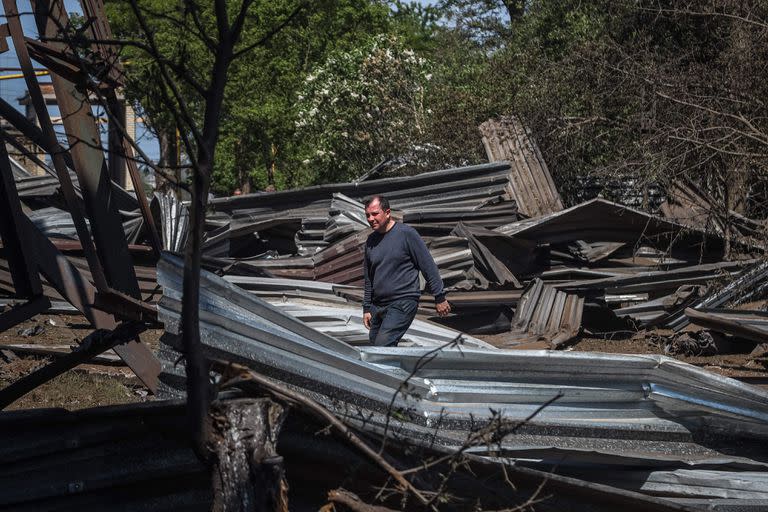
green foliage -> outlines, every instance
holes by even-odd
[[[426,60],[418,56],[394,36],[375,36],[366,44],[358,48],[332,54],[327,60],[305,79],[298,101],[296,126],[300,137],[309,143],[310,152],[303,163],[316,171],[316,181],[351,179],[372,167],[383,158],[397,157],[422,140],[425,126],[424,87],[431,77]]]
[[[391,3],[391,19],[393,32],[402,39],[404,45],[419,53],[432,52],[436,46],[435,34],[441,30],[440,21],[443,12],[435,5],[425,5],[420,2],[414,1],[405,2],[400,0],[395,0]]]
[[[329,53],[356,47],[372,33],[382,32],[387,28],[389,11],[384,4],[362,0],[320,0],[312,2],[280,30],[268,37],[298,5],[298,1],[255,1],[250,9],[239,48],[251,50],[232,62],[225,94],[224,110],[220,119],[220,137],[213,179],[213,190],[218,193],[231,193],[234,188],[262,188],[270,184],[280,187],[297,185],[306,181],[297,164],[298,146],[295,141],[293,110],[297,92],[308,72]],[[205,37],[216,37],[212,2],[178,2],[174,0],[140,0],[139,4],[156,37],[159,52],[175,72],[181,92],[193,116],[205,111],[193,83],[206,83],[212,72],[213,56],[205,43]],[[173,140],[176,128],[184,125],[171,115],[178,107],[158,79],[157,61],[144,48],[129,45],[124,48],[124,57],[130,62],[126,95],[141,108],[145,117],[156,132],[166,132]],[[138,32],[138,22],[127,3],[115,1],[107,4],[109,19],[117,36],[132,40]]]
[[[758,8],[758,1],[737,5],[729,1],[703,2],[571,3],[552,0],[532,2],[525,16],[512,27],[514,35],[496,56],[502,67],[511,70],[515,93],[509,109],[519,114],[533,127],[554,175],[566,189],[584,175],[595,174],[615,179],[633,178],[640,182],[669,181],[685,176],[724,200],[744,193],[745,169],[752,168],[750,181],[765,173],[765,145],[747,134],[766,133],[764,106],[756,99],[765,92],[765,83],[755,62],[765,62],[765,46],[760,42],[767,32],[765,9]]]
[[[644,182],[690,177],[732,206],[745,197],[745,190],[759,190],[759,178],[765,175],[768,138],[764,68],[768,58],[768,12],[761,1],[710,0],[614,2],[568,2],[564,0],[444,0],[436,6],[401,0],[321,0],[313,2],[282,30],[232,64],[220,126],[221,134],[213,188],[223,194],[243,185],[289,187],[355,177],[385,158],[409,156],[414,171],[485,161],[477,125],[491,117],[516,114],[531,128],[558,183],[573,203],[580,179],[593,175]],[[196,13],[205,32],[212,34],[210,4],[169,0],[140,0],[169,64],[204,83],[213,59],[191,20]],[[179,122],[169,115],[172,104],[157,81],[157,67],[141,48],[127,46],[124,51],[130,62],[127,95],[142,106],[155,129],[174,131]],[[252,45],[285,19],[295,4],[290,0],[253,2],[242,46]],[[138,31],[126,3],[114,1],[108,5],[112,23],[119,35],[128,37]],[[193,113],[204,111],[190,82],[182,82],[182,92]]]

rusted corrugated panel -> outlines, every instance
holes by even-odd
[[[580,240],[587,242],[628,242],[634,244],[649,245],[675,258],[687,261],[704,262],[722,261],[725,253],[725,245],[722,238],[704,232],[692,230],[674,222],[608,201],[604,199],[598,198],[580,204],[565,210],[537,218],[513,223],[494,229],[501,233],[542,243],[565,243]]]
[[[253,194],[213,199],[209,205],[216,211],[230,212],[247,208],[267,208],[292,209],[304,207],[319,201],[329,201],[334,193],[340,193],[357,200],[377,194],[387,195],[394,210],[438,204],[450,204],[453,208],[462,204],[466,206],[484,204],[489,198],[510,198],[508,191],[510,165],[507,161],[487,164],[434,171],[406,177],[385,178],[357,183],[339,183],[322,185],[287,191]]]
[[[563,291],[550,284],[545,283],[539,279],[535,279],[521,297],[512,320],[512,329],[503,346],[510,346],[541,341],[547,342],[551,348],[556,348],[578,336],[581,330],[581,321],[584,304],[584,298],[577,294]]]
[[[515,116],[511,116],[493,120],[489,120],[479,126],[489,161],[508,161],[511,165],[509,194],[515,200],[520,210],[530,216],[546,215],[563,209],[563,204],[545,161],[530,133]]]

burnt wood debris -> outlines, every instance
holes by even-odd
[[[0,510],[162,510],[166,509],[235,510],[767,510],[768,502],[768,391],[662,355],[590,353],[571,350],[583,336],[624,332],[655,335],[670,353],[738,350],[764,357],[768,335],[768,312],[741,306],[766,300],[768,270],[757,222],[737,214],[722,219],[693,181],[682,179],[666,189],[662,205],[621,204],[598,197],[570,206],[563,201],[540,151],[521,119],[511,116],[489,120],[478,127],[489,162],[401,177],[377,177],[291,190],[212,198],[208,203],[200,252],[199,329],[208,392],[207,446],[196,446],[188,417],[185,346],[182,340],[185,252],[194,224],[187,201],[168,191],[145,198],[134,154],[136,147],[117,116],[107,152],[98,144],[99,130],[91,104],[121,104],[119,61],[109,45],[94,43],[87,62],[60,39],[69,19],[60,2],[35,11],[38,40],[24,33],[15,0],[3,0],[6,22],[0,29],[13,45],[24,76],[32,120],[0,99],[0,302],[0,331],[6,331],[43,312],[80,312],[95,331],[76,346],[37,347],[21,342],[2,346],[1,357],[38,353],[53,360],[0,390],[2,408],[80,363],[125,364],[155,398],[146,402],[70,411],[51,409],[0,412]],[[362,319],[362,257],[368,229],[361,201],[376,193],[389,197],[395,218],[413,226],[427,243],[447,289],[454,314],[438,319],[430,296],[421,299],[417,317],[397,348],[369,347]],[[94,41],[110,37],[100,0],[82,0]],[[50,96],[61,108],[67,144],[58,137],[46,108]],[[142,332],[162,325],[165,331],[156,351],[142,341]],[[97,84],[88,69],[95,58],[111,65]],[[50,70],[51,83],[40,83],[31,59]]]

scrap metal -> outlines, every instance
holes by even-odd
[[[554,184],[552,177],[537,145],[529,132],[515,116],[509,116],[496,120],[489,120],[481,124],[479,128],[489,161],[509,161],[513,168],[510,177],[509,194],[516,202],[521,211],[532,217],[544,215],[562,210],[564,207],[558,191]]]
[[[758,482],[768,481],[763,444],[768,435],[768,393],[663,356],[533,351],[504,351],[470,348],[447,343],[443,349],[355,347],[319,331],[210,273],[203,273],[201,291],[201,333],[207,356],[245,363],[311,395],[350,422],[364,424],[367,431],[388,432],[402,443],[430,443],[454,449],[461,445],[473,426],[491,419],[494,411],[513,422],[528,418],[541,403],[560,397],[512,435],[491,449],[476,446],[471,453],[537,461],[539,466],[560,467],[567,453],[566,468],[587,467],[606,472],[620,464],[640,487],[654,479],[653,492],[674,497],[681,491],[701,497],[731,496],[736,503],[756,496],[741,484],[744,470]],[[165,290],[159,313],[169,333],[177,333],[181,298],[181,260],[167,256],[161,261],[159,279]],[[183,369],[176,366],[178,341],[168,336],[162,349],[164,393],[183,393]],[[676,482],[669,468],[690,469],[697,478],[716,467],[721,473],[720,490],[703,491],[693,483]],[[392,402],[397,410],[411,411],[406,417],[386,418]],[[640,471],[661,461],[669,473]],[[403,381],[408,383],[409,392],[402,392]],[[737,430],[740,438],[736,445],[733,436]]]
[[[723,333],[736,335],[737,339],[741,338],[758,343],[768,343],[768,313],[761,311],[733,310],[700,308],[700,309],[687,308],[684,312],[689,321],[699,326]]]
[[[15,0],[3,0],[7,24],[40,128],[36,127],[5,102],[0,103],[4,118],[50,153],[65,204],[70,214],[90,271],[90,277],[83,276],[25,216],[13,218],[17,231],[30,238],[27,244],[18,243],[12,237],[4,238],[6,250],[22,249],[26,260],[38,264],[31,272],[40,272],[57,291],[84,314],[96,328],[112,330],[118,325],[113,316],[93,308],[96,290],[106,295],[119,296],[120,292],[141,300],[140,291],[117,206],[123,196],[117,192],[106,171],[104,155],[99,143],[99,131],[90,109],[90,104],[80,87],[87,73],[82,69],[73,69],[68,57],[56,43],[39,44],[25,37]],[[57,102],[60,108],[69,144],[69,152],[61,148],[30,60],[30,52],[54,67],[52,76]],[[146,346],[137,340],[115,348],[118,353],[150,389],[155,389],[159,364]],[[55,39],[60,28],[68,25],[67,15],[60,3],[55,3],[52,8],[35,10],[39,34]],[[80,195],[76,191],[69,173],[70,168],[77,173]],[[81,202],[85,205],[90,227],[81,212]],[[3,168],[1,173],[9,179],[12,175],[10,168]],[[126,203],[136,205],[136,197]],[[10,194],[17,196],[14,188]]]

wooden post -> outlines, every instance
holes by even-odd
[[[283,463],[276,450],[277,438],[285,416],[283,407],[268,399],[239,399],[213,403],[209,414],[210,428],[210,449],[214,456],[213,478],[214,500],[212,510],[216,512],[239,512],[252,511],[287,512],[287,483],[284,478]]]

